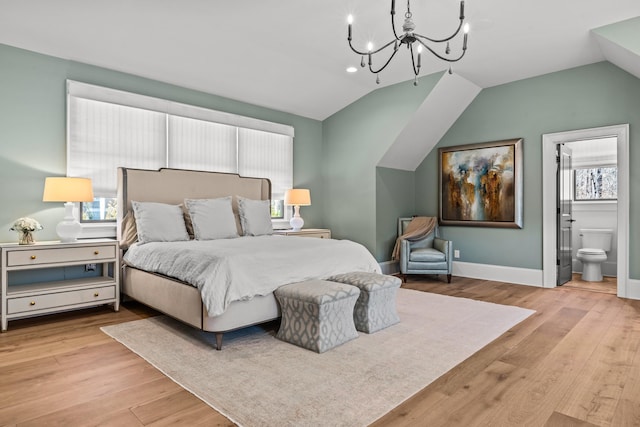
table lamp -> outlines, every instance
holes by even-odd
[[[56,231],[62,242],[75,242],[82,229],[80,224],[73,214],[74,202],[93,202],[94,199],[91,180],[87,178],[55,177],[46,177],[43,195],[43,202],[64,202],[65,210],[65,217],[56,227]]]
[[[284,201],[284,205],[290,205],[294,206],[294,216],[290,220],[290,224],[294,232],[295,231],[299,231],[304,224],[304,219],[300,216],[299,211],[300,206],[307,206],[311,205],[310,192],[308,189],[291,189],[286,191]]]

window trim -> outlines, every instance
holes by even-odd
[[[293,126],[277,123],[240,115],[182,103],[121,90],[94,85],[67,79],[67,95],[82,98],[114,104],[154,111],[162,113],[224,124],[244,128],[280,134],[295,138],[295,130]],[[69,120],[69,114],[66,119]]]
[[[582,203],[590,203],[615,202],[618,200],[617,193],[618,167],[614,164],[604,164],[602,165],[586,165],[572,168],[572,178],[573,182],[572,185],[573,201],[579,204]],[[605,168],[612,169],[616,169],[616,198],[589,199],[579,198],[577,196],[577,170],[596,169],[603,169]]]

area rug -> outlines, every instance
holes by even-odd
[[[214,334],[201,332],[165,316],[156,317],[105,327],[103,331],[142,357],[176,382],[237,424],[243,426],[365,426],[379,418],[533,313],[532,310],[404,289],[398,291],[397,308],[402,322],[371,335],[360,333],[358,338],[321,355],[275,339],[273,329],[257,326],[225,334],[222,352],[214,350]]]

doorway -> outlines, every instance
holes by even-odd
[[[584,141],[614,136],[617,140],[618,188],[617,224],[617,296],[626,297],[627,291],[626,286],[628,275],[628,261],[629,183],[628,142],[629,126],[625,124],[604,127],[547,134],[543,135],[543,157],[542,161],[543,197],[543,286],[551,288],[557,286],[557,240],[558,236],[557,221],[557,210],[556,206],[558,194],[556,183],[556,149],[560,144],[578,141]]]

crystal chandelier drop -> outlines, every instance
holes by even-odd
[[[376,75],[376,83],[380,83],[379,73],[386,68],[403,44],[408,48],[411,58],[411,62],[414,75],[414,85],[416,85],[421,66],[421,55],[424,48],[438,58],[449,63],[457,62],[464,57],[467,49],[467,38],[470,24],[464,22],[464,0],[460,1],[460,7],[459,24],[456,30],[449,36],[441,39],[427,37],[414,32],[416,26],[413,22],[410,4],[410,0],[407,0],[407,5],[404,22],[402,28],[404,34],[398,35],[395,25],[395,0],[391,0],[391,25],[394,39],[374,51],[373,44],[369,41],[366,51],[360,51],[352,46],[352,33],[353,15],[348,16],[348,42],[350,47],[354,52],[362,57],[360,66],[364,68],[367,64],[370,71]],[[464,34],[461,52],[458,57],[450,57],[451,50],[449,42],[458,35],[462,29]],[[374,68],[373,59],[374,55],[381,53],[391,46],[393,51],[380,68]],[[451,65],[448,72],[452,73]],[[434,49],[440,49],[440,53]],[[414,42],[417,47],[414,49]]]

